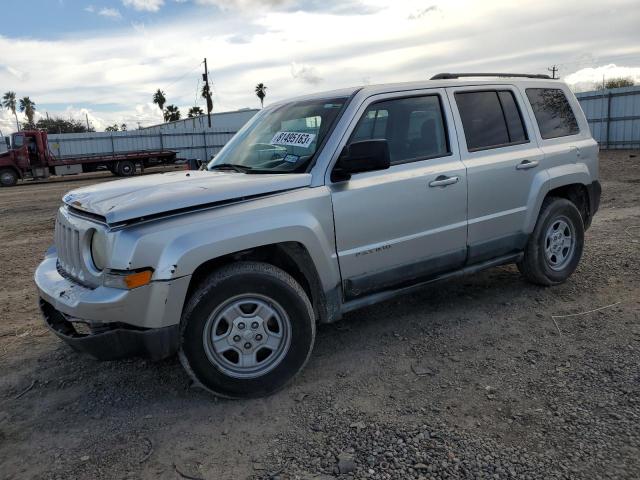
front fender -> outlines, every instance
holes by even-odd
[[[192,274],[200,265],[210,260],[247,249],[284,242],[298,242],[306,248],[315,266],[322,285],[325,290],[335,287],[340,281],[336,255],[330,194],[326,187],[302,189],[286,193],[199,212],[190,213],[140,226],[130,233],[129,238],[125,235],[116,243],[116,250],[132,252],[127,268],[139,268],[152,265],[155,270],[154,280],[167,280]]]

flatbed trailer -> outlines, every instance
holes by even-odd
[[[11,147],[7,152],[0,154],[0,186],[14,186],[18,180],[27,178],[40,179],[47,178],[51,175],[69,175],[95,171],[101,168],[107,169],[117,176],[129,176],[134,175],[137,169],[143,170],[147,167],[159,164],[173,163],[176,159],[176,152],[172,150],[160,149],[155,149],[131,151],[102,151],[72,155],[55,154],[50,147],[46,132],[38,130],[15,132],[12,137]]]

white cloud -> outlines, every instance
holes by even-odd
[[[144,11],[157,12],[164,4],[164,0],[122,0],[123,5],[127,7],[131,7],[139,11]]]
[[[0,136],[8,136],[12,132],[16,130],[16,126],[14,114],[8,110],[4,109],[0,109],[0,131],[3,133]],[[0,137],[0,141],[4,141],[1,139]]]
[[[295,62],[291,62],[291,73],[292,77],[301,80],[306,83],[314,85],[321,83],[323,79],[319,75],[316,68],[312,66],[305,64],[299,64]]]
[[[16,91],[19,97],[29,95],[42,111],[48,107],[50,115],[74,105],[73,116],[85,107],[100,125],[120,123],[149,125],[161,121],[160,109],[149,103],[156,88],[165,90],[169,103],[178,105],[183,113],[194,104],[203,57],[207,57],[214,86],[214,107],[216,111],[260,106],[253,90],[258,81],[268,85],[267,103],[306,93],[361,84],[419,80],[443,71],[511,71],[545,73],[548,65],[561,64],[561,75],[572,81],[570,73],[613,63],[632,67],[640,64],[640,44],[636,43],[638,21],[633,15],[619,15],[619,11],[633,11],[633,0],[611,0],[607,3],[596,0],[538,0],[536,4],[488,1],[479,4],[464,0],[403,1],[369,0],[360,3],[367,15],[335,14],[336,1],[326,0],[325,8],[303,11],[281,2],[274,8],[256,8],[250,18],[215,8],[198,10],[198,17],[176,16],[133,26],[119,21],[111,32],[69,35],[58,39],[38,40],[34,31],[18,39],[0,35],[0,89]],[[438,6],[437,15],[428,14],[418,21],[408,18],[430,5]],[[13,117],[0,110],[0,129],[12,129]],[[240,4],[250,5],[252,0],[240,0]]]
[[[254,10],[266,8],[279,8],[288,7],[295,4],[297,0],[219,0],[196,0],[196,3],[203,5],[210,5],[215,6],[223,10]]]
[[[434,13],[438,11],[440,9],[436,5],[432,5],[425,8],[422,8],[415,11],[408,16],[408,19],[413,20],[419,19],[430,13]]]
[[[118,9],[110,8],[103,8],[98,11],[98,15],[116,19],[120,19],[121,18],[121,14]]]
[[[0,73],[5,72],[10,75],[16,79],[20,81],[25,81],[28,77],[28,73],[16,69],[9,65],[1,65],[0,63]]]
[[[375,5],[376,1],[352,0],[194,0],[201,5],[212,5],[224,11],[230,11],[241,12],[256,16],[260,16],[266,11],[313,12],[322,12],[340,15],[355,15],[372,13],[379,10],[380,7]],[[180,2],[185,0],[176,0]]]
[[[95,7],[93,5],[89,5],[83,9],[85,11],[90,13],[94,13],[95,11]]]
[[[571,85],[574,91],[585,91],[592,90],[602,84],[603,80],[622,77],[634,80],[636,84],[640,84],[640,67],[632,67],[618,66],[614,64],[603,65],[603,66],[583,68],[563,78],[564,81]]]

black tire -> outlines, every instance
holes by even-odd
[[[3,187],[8,187],[15,186],[18,180],[18,176],[16,172],[12,169],[6,168],[8,169],[0,169],[0,185]]]
[[[127,160],[117,162],[116,175],[123,177],[133,176],[136,171],[136,166],[134,162]]]
[[[564,282],[574,272],[578,265],[582,255],[584,243],[584,225],[582,217],[576,206],[570,201],[564,198],[550,197],[544,200],[536,225],[525,249],[523,259],[517,263],[518,268],[527,281],[540,285],[547,286],[556,285]],[[552,265],[553,258],[549,259],[545,251],[547,244],[547,234],[550,228],[556,227],[560,221],[565,223],[573,236],[572,249],[567,249],[567,256],[565,261],[557,265]]]
[[[316,325],[312,305],[302,287],[286,272],[269,264],[256,262],[238,262],[215,271],[204,280],[188,301],[182,315],[179,357],[183,366],[196,383],[218,396],[229,398],[248,398],[268,395],[282,388],[304,367],[310,356],[315,340]],[[211,346],[204,346],[212,332],[210,318],[223,309],[231,301],[244,295],[257,295],[268,299],[269,305],[277,305],[287,315],[290,341],[286,349],[282,349],[279,362],[259,376],[251,378],[240,378],[225,371],[211,357]]]

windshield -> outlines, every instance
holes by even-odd
[[[233,138],[208,165],[208,169],[237,166],[248,172],[252,171],[274,173],[298,172],[303,171],[315,154],[348,99],[344,98],[321,99],[293,102],[277,106],[262,112]]]

